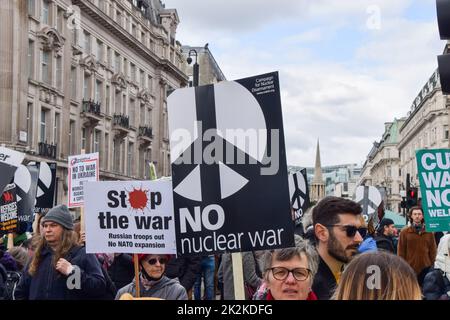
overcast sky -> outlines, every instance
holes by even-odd
[[[163,0],[167,8],[176,8],[181,21],[178,28],[177,39],[184,45],[201,46],[209,42],[209,48],[228,80],[236,79],[279,70],[288,165],[314,166],[316,142],[320,139],[322,166],[349,163],[363,163],[374,141],[379,140],[384,131],[384,123],[405,116],[418,93],[437,67],[436,55],[441,54],[445,43],[440,40],[436,20],[435,0],[276,0]]]

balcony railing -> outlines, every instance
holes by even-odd
[[[38,154],[41,156],[56,159],[57,155],[57,144],[53,145],[46,142],[39,142],[38,147]]]
[[[100,116],[101,114],[101,103],[99,102],[95,102],[92,100],[83,100],[82,103],[83,112],[86,112],[94,114]]]
[[[129,129],[130,125],[129,124],[129,116],[127,116],[123,114],[114,114],[113,117],[113,124],[124,128]]]
[[[139,126],[139,136],[143,136],[146,137],[151,138],[153,137],[152,132],[152,128],[147,126]]]

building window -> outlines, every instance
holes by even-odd
[[[444,139],[447,140],[449,139],[449,130],[448,125],[444,125],[443,130],[444,135]]]
[[[123,164],[125,162],[120,160],[125,159],[121,156],[122,154],[121,150],[123,149],[123,140],[115,140],[114,145],[114,170],[119,173],[123,173]]]
[[[43,0],[42,13],[42,20],[41,18],[42,23],[49,25],[50,25],[50,20],[49,16],[50,14],[50,4],[48,0]]]
[[[133,82],[136,82],[136,67],[132,62],[130,65],[130,71],[131,69],[130,73],[131,79]]]
[[[135,99],[130,99],[129,102],[129,114],[128,112],[129,118],[129,122],[130,126],[135,126],[135,111],[136,107],[135,103]]]
[[[140,70],[140,85],[143,89],[145,86],[145,72],[142,70]]]
[[[109,67],[112,67],[112,49],[109,47],[107,47],[107,63]]]
[[[70,120],[69,133],[69,155],[73,155],[75,152],[75,122],[74,120]]]
[[[61,33],[65,32],[64,31],[63,28],[64,20],[64,16],[63,18],[64,11],[58,7],[56,19],[56,24],[55,28]]]
[[[104,149],[104,153],[103,160],[104,158],[103,164],[105,169],[108,169],[109,163],[109,134],[107,133],[105,133],[105,141],[104,145],[105,145]]]
[[[386,171],[387,177],[391,177],[392,176],[391,171],[391,166],[387,166],[386,169]]]
[[[122,16],[120,11],[116,11],[116,21],[120,26],[124,26],[122,24]]]
[[[146,44],[145,33],[146,32],[141,32],[141,42],[145,45]]]
[[[149,74],[148,76],[147,87],[150,93],[151,91],[152,93],[153,83],[152,78]]]
[[[50,83],[50,53],[47,51],[42,51],[42,58],[41,77],[41,81],[48,84]]]
[[[62,90],[63,86],[63,71],[62,60],[63,60],[61,56],[58,56],[56,60],[56,85],[57,89]]]
[[[129,141],[128,149],[127,166],[127,174],[128,176],[132,176],[133,175],[133,171],[134,153],[134,143],[130,142]]]
[[[91,52],[90,35],[88,32],[84,31],[84,41],[83,48],[85,52],[85,53],[90,54]]]
[[[121,71],[121,58],[119,54],[119,53],[116,52],[115,55],[115,61],[114,70],[117,74],[118,73]]]
[[[86,128],[83,127],[81,131],[82,131],[81,134],[81,148],[82,150],[86,150]]]
[[[28,14],[32,16],[36,15],[35,14],[35,1],[37,0],[28,0],[27,3],[28,7],[27,5]]]
[[[96,129],[94,131],[94,152],[100,152],[100,147],[101,131]]]
[[[27,107],[27,116],[26,120],[27,130],[27,142],[28,146],[32,146],[33,123],[32,118],[33,120],[33,104],[32,102],[28,102]]]
[[[106,85],[106,91],[105,108],[105,112],[108,116],[110,112],[110,86],[108,85]]]
[[[71,42],[73,46],[74,44],[74,46],[78,44],[78,32],[76,28],[72,28],[71,33]]]
[[[28,48],[28,77],[31,79],[35,78],[34,77],[34,41],[30,40],[29,39]]]
[[[46,142],[47,138],[46,134],[47,122],[47,115],[48,111],[44,109],[41,109],[40,129],[40,142]]]
[[[83,94],[84,100],[89,100],[90,98],[89,86],[90,80],[90,76],[86,74],[85,73],[84,79],[83,90]]]
[[[76,100],[76,91],[77,85],[76,87],[77,78],[76,67],[72,66],[71,69],[70,79],[71,87],[71,99]]]
[[[95,101],[101,103],[102,101],[102,87],[103,83],[99,80],[96,80],[95,85]]]
[[[59,145],[60,143],[60,115],[59,113],[55,113],[54,130],[53,129],[54,144]]]
[[[120,91],[116,91],[115,98],[115,112],[116,114],[120,114],[122,112],[121,105],[122,98],[121,97],[121,93]]]
[[[143,126],[145,125],[145,112],[146,108],[145,105],[142,104],[140,107],[140,125]]]
[[[126,78],[127,77],[129,76],[128,69],[128,61],[125,57],[123,60],[123,72]]]
[[[132,24],[131,31],[132,29],[132,35],[137,38],[137,36],[136,29],[137,29],[135,24]]]
[[[97,57],[98,61],[104,61],[104,47],[103,43],[99,40],[97,40]]]

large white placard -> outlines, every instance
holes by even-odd
[[[176,254],[175,230],[173,212],[173,205],[172,182],[168,180],[159,180],[157,181],[116,181],[86,182],[85,187],[85,203],[86,249],[88,253],[141,253],[164,254]]]

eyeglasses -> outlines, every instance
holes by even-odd
[[[287,279],[289,273],[292,273],[293,277],[298,281],[305,281],[309,276],[311,272],[311,270],[306,268],[300,268],[288,269],[284,267],[273,267],[266,270],[272,270],[273,277],[277,280],[283,281],[283,280]]]
[[[326,225],[330,227],[337,226],[342,227],[346,232],[347,237],[354,237],[356,234],[357,231],[361,236],[363,238],[366,236],[368,229],[364,227],[357,228],[356,226],[352,225],[345,225],[336,224],[332,225]]]
[[[152,258],[148,260],[148,263],[151,265],[155,265],[158,260],[160,264],[166,264],[167,262],[167,258],[161,257],[163,258]]]

